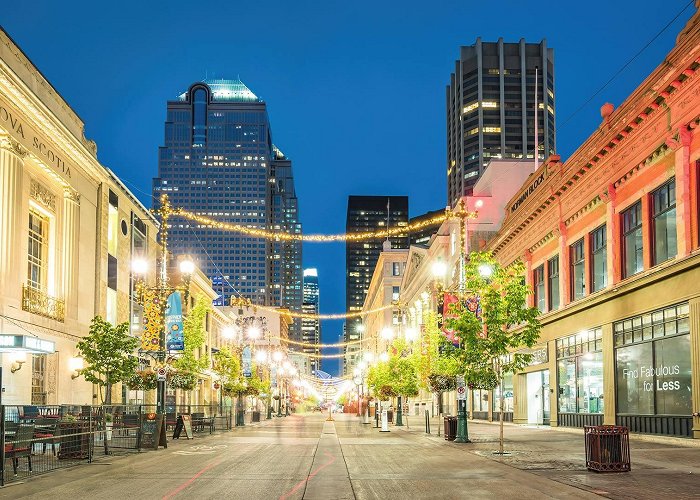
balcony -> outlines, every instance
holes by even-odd
[[[23,285],[22,296],[22,309],[31,313],[37,314],[48,318],[63,322],[65,317],[65,302],[57,298],[49,296],[43,291]]]

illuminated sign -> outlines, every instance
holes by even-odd
[[[50,354],[55,352],[55,342],[44,340],[37,337],[33,337],[22,335],[0,335],[0,352],[18,352],[16,351],[28,352],[38,354]]]

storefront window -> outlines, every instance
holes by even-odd
[[[591,282],[592,292],[598,291],[606,287],[607,283],[607,272],[606,225],[603,225],[590,233],[591,245]]]
[[[504,412],[513,412],[513,374],[505,374],[503,381],[504,405]],[[501,396],[500,397],[501,386],[499,385],[493,390],[493,412],[500,412]]]
[[[616,352],[617,413],[626,414],[665,415],[687,415],[691,414],[691,384],[690,339],[687,328],[688,312],[688,304],[682,304],[629,319],[614,324]]]
[[[559,285],[559,262],[558,255],[548,260],[548,282],[549,280],[548,294],[549,310],[557,310],[560,304]]]
[[[584,240],[582,239],[570,246],[571,296],[571,300],[576,300],[585,297],[585,265]]]
[[[545,266],[541,265],[535,269],[533,275],[534,288],[535,300],[536,306],[540,312],[545,312],[545,298],[544,275],[544,267]]]
[[[602,332],[600,328],[590,329],[577,334],[557,340],[558,376],[558,391],[559,411],[563,413],[602,413],[604,408],[603,399],[603,377],[602,342]]]
[[[488,391],[486,390],[474,389],[476,390],[472,390],[472,403],[473,411],[478,412],[488,412]]]
[[[676,223],[676,205],[675,180],[672,180],[659,188],[652,193],[652,212],[653,234],[653,257],[655,265],[675,257],[677,252]]]

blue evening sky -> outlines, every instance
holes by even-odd
[[[268,103],[274,142],[292,160],[304,232],[342,233],[348,194],[409,195],[412,216],[446,205],[445,159],[445,88],[461,45],[470,45],[479,36],[486,41],[546,40],[555,52],[555,79],[558,151],[564,159],[600,125],[599,107],[608,100],[617,106],[663,59],[694,10],[689,0],[612,2],[604,0],[572,1],[382,1],[290,0],[206,2],[160,1],[84,2],[38,0],[14,3],[11,9],[3,9],[0,23],[84,120],[88,137],[97,141],[99,159],[116,172],[144,203],[150,207],[151,178],[157,174],[157,150],[163,139],[166,102],[203,77],[239,78]],[[344,311],[344,246],[340,244],[304,244],[304,266],[319,268],[322,312]],[[569,117],[686,6],[679,18],[616,79],[575,116]],[[342,321],[328,321],[323,323],[323,341],[336,342],[342,331]],[[335,373],[337,362],[328,360],[323,367]]]

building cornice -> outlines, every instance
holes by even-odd
[[[551,214],[550,204],[562,203],[559,220],[573,221],[583,205],[589,210],[597,195],[596,191],[602,185],[618,186],[631,178],[646,166],[664,156],[679,135],[689,128],[697,127],[697,111],[690,104],[700,98],[700,86],[697,75],[700,68],[700,27],[698,23],[700,14],[696,12],[680,36],[676,46],[656,69],[616,111],[605,110],[603,123],[573,154],[566,162],[561,163],[556,155],[549,158],[530,178],[535,180],[543,172],[547,172],[547,177],[537,191],[524,199],[513,213],[508,214],[501,229],[488,247],[496,254],[503,253],[505,248],[527,228],[532,237],[552,230],[557,224],[557,218]],[[521,198],[524,192],[522,188],[509,202],[508,207]],[[530,248],[538,243],[524,241],[522,247]],[[532,226],[535,221],[541,221],[536,232]]]

